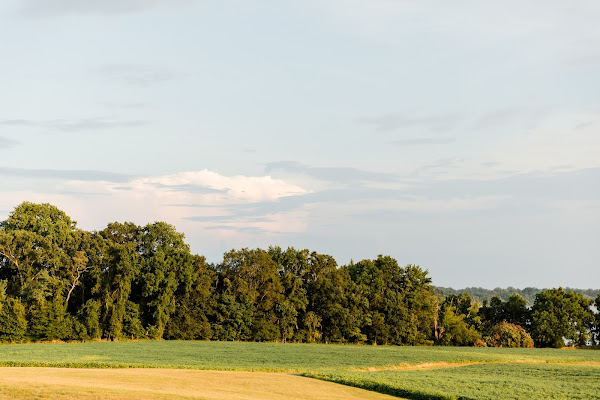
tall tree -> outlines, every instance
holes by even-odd
[[[566,344],[574,346],[585,346],[591,339],[590,331],[593,326],[594,315],[590,307],[593,302],[589,299],[585,298],[581,293],[567,292],[562,288],[545,290],[537,294],[532,311],[532,336],[537,346],[544,347],[561,347]]]
[[[306,308],[308,304],[307,290],[304,286],[302,278],[308,267],[309,250],[297,250],[291,247],[284,251],[279,247],[270,247],[268,251],[269,254],[278,267],[281,283],[283,287],[283,295],[282,299],[276,306],[281,341],[285,342],[290,339],[302,340],[306,334],[306,330],[301,333],[302,322],[305,317]]]
[[[140,257],[138,250],[138,238],[140,234],[141,228],[131,222],[121,223],[114,222],[109,224],[96,238],[94,253],[98,255],[97,263],[98,267],[93,269],[89,275],[94,278],[88,285],[101,303],[101,323],[104,337],[110,339],[145,337],[145,332],[141,325],[139,313],[139,305],[133,306],[129,305],[132,285],[139,275],[141,270]],[[128,322],[127,326],[132,327],[125,332],[124,327],[126,318]]]
[[[222,294],[233,297],[227,301],[232,304],[237,302],[251,319],[252,337],[256,340],[276,340],[280,334],[277,320],[276,305],[284,302],[283,289],[277,266],[267,251],[260,249],[249,250],[245,248],[238,251],[233,250],[225,253],[223,261],[218,268],[225,290]]]
[[[162,338],[165,332],[165,328],[176,308],[175,297],[174,295],[179,283],[179,276],[189,276],[193,268],[193,260],[189,251],[189,247],[184,241],[184,235],[176,231],[173,226],[163,222],[157,222],[147,225],[140,230],[138,237],[138,251],[140,255],[140,274],[136,277],[133,296],[140,307],[141,316],[149,337],[156,339]]]
[[[213,336],[210,320],[215,315],[216,300],[214,294],[214,286],[216,279],[216,274],[207,266],[205,258],[194,254],[188,268],[182,270],[178,277],[179,281],[174,295],[175,301],[175,311],[168,322],[165,337],[169,339],[184,339],[188,340],[209,339]]]
[[[460,345],[458,346],[473,345],[479,339],[481,339],[480,329],[481,325],[481,320],[478,314],[479,308],[478,303],[473,302],[469,294],[466,292],[458,295],[452,294],[448,295],[441,305],[440,310],[440,324],[439,333],[437,339],[438,344],[447,345]]]

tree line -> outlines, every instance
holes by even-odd
[[[89,232],[78,228],[73,220],[54,205],[23,202],[0,225],[0,342],[73,340],[175,339],[387,344],[404,345],[469,345],[519,347],[599,344],[600,340],[600,312],[594,311],[591,300],[581,294],[559,288],[539,291],[531,308],[519,294],[511,295],[506,301],[496,296],[480,305],[467,293],[439,296],[426,270],[414,265],[401,266],[390,256],[381,256],[339,266],[333,257],[304,249],[280,248],[230,250],[219,263],[207,263],[203,256],[192,254],[181,233],[167,223],[157,222],[141,226],[129,222],[108,224],[104,230]],[[594,304],[600,306],[600,294]]]
[[[490,301],[494,297],[498,297],[505,301],[507,301],[511,295],[516,294],[525,299],[527,305],[530,306],[534,304],[536,295],[546,289],[544,289],[533,287],[528,287],[521,289],[512,287],[504,288],[487,289],[479,287],[468,287],[463,289],[435,286],[436,291],[440,296],[445,297],[450,294],[458,295],[467,291],[473,300],[481,303],[485,300]],[[579,289],[566,287],[564,291],[580,293],[586,297],[594,300],[600,293],[600,289]]]

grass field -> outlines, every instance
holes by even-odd
[[[307,376],[381,392],[416,399],[588,399],[600,399],[600,367],[587,365],[553,364],[523,364],[503,363],[501,364],[479,364],[456,367],[428,368],[405,370],[369,372],[345,371],[337,371],[329,373],[309,373]]]
[[[43,366],[97,368],[127,367],[150,368],[170,368],[286,372],[310,372],[319,370],[385,368],[402,365],[412,365],[430,363],[501,362],[600,363],[600,352],[580,350],[479,348],[459,347],[415,347],[348,345],[298,344],[226,342],[190,341],[141,341],[137,342],[104,342],[0,345],[0,366]]]
[[[90,370],[92,374],[112,373],[119,377],[134,373],[176,376],[203,371],[185,371],[185,369],[224,371],[263,371],[272,374],[252,374],[259,391],[261,387],[271,393],[266,382],[279,382],[283,379],[302,379],[308,391],[312,385],[326,383],[297,376],[302,375],[412,399],[573,399],[600,399],[600,351],[584,350],[417,347],[257,343],[224,342],[158,341],[154,342],[110,342],[4,345],[0,347],[0,366],[95,368],[164,368],[160,370],[107,369],[103,370]],[[145,394],[160,397],[141,397],[134,391],[131,397],[113,397],[109,388],[102,388],[104,397],[94,397],[94,387],[73,385],[82,390],[80,398],[178,398],[182,397],[216,399],[171,391]],[[24,388],[0,380],[0,398],[17,398],[18,391]],[[312,398],[324,390],[314,390],[312,397],[293,397],[295,390],[279,399]],[[40,397],[26,393],[21,398],[62,398],[55,393],[50,396],[43,396],[43,387]],[[267,398],[251,391],[254,396],[243,398],[252,399]],[[236,372],[221,373],[231,374],[231,383]],[[285,387],[293,387],[292,383],[284,383]],[[6,390],[14,396],[5,396]]]

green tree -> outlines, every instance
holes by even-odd
[[[165,332],[166,326],[176,309],[175,293],[179,285],[179,276],[187,276],[193,268],[193,259],[189,251],[189,247],[184,241],[184,235],[177,232],[173,226],[162,222],[157,222],[147,225],[140,230],[138,237],[138,252],[140,256],[140,272],[134,281],[135,285],[132,294],[134,301],[140,305],[140,310],[143,323],[152,339],[162,339]]]
[[[471,325],[466,322],[466,315],[457,311],[456,306],[452,305],[445,305],[441,314],[441,335],[438,344],[444,345],[467,346],[473,345],[478,339],[482,339],[480,333]]]
[[[405,329],[401,337],[402,343],[414,345],[423,343],[432,336],[433,329],[437,323],[437,312],[438,304],[434,289],[431,284],[431,280],[428,276],[428,271],[414,265],[408,265],[402,269],[401,285],[403,297],[402,301],[406,304],[408,314],[407,323]]]
[[[492,327],[504,322],[506,322],[527,328],[530,324],[531,314],[526,305],[525,299],[518,294],[510,294],[506,302],[497,296],[493,296],[488,304],[485,299],[483,305],[479,310],[479,315],[482,322],[482,330],[490,335]]]
[[[142,324],[139,304],[129,301],[128,300],[125,304],[122,320],[122,333],[125,337],[133,339],[138,339],[147,338],[149,332],[144,328]]]
[[[353,281],[347,268],[343,267],[338,269],[337,264],[333,257],[312,252],[309,258],[309,273],[304,275],[307,280],[307,290],[309,301],[308,311],[314,311],[320,320],[321,328],[321,340],[325,342],[342,343],[348,342],[359,343],[367,340],[366,335],[361,331],[361,327],[365,325],[365,320],[363,297]]]
[[[100,339],[102,334],[101,330],[100,321],[100,301],[89,299],[81,309],[80,313],[79,318],[82,322],[83,328],[85,331],[87,339]]]
[[[6,295],[6,289],[7,285],[6,281],[0,281],[0,342],[17,342],[22,341],[25,337],[27,325],[26,314],[25,307],[21,304],[20,300]]]
[[[269,254],[278,267],[281,282],[283,289],[283,298],[276,306],[276,310],[281,341],[285,342],[290,339],[302,340],[303,333],[300,333],[308,301],[307,291],[304,285],[303,276],[308,267],[309,250],[297,250],[290,247],[286,251],[282,251],[280,247],[270,247],[268,251]]]
[[[562,288],[545,290],[537,294],[532,311],[532,336],[536,344],[541,347],[561,347],[567,344],[573,346],[585,346],[590,342],[594,316],[590,306],[592,302],[579,293],[567,292]]]
[[[101,316],[102,336],[109,339],[118,339],[122,337],[137,337],[143,329],[132,328],[125,332],[124,325],[134,281],[138,278],[141,268],[137,241],[141,228],[131,222],[122,223],[110,223],[109,225],[95,237],[94,254],[99,255],[94,267],[89,274],[90,280],[88,284],[92,293],[101,302]],[[128,317],[130,321],[134,318],[138,318],[137,323],[141,323],[138,317]],[[139,305],[137,311],[139,315]]]
[[[45,340],[52,341],[69,339],[73,339],[72,324],[73,319],[67,314],[64,299],[60,296],[56,296],[48,300],[44,299],[37,303],[30,306],[29,313],[29,324],[28,335],[35,340]]]
[[[175,295],[175,311],[168,322],[165,337],[169,339],[185,339],[189,340],[210,339],[213,335],[210,320],[215,314],[214,284],[216,280],[216,275],[207,265],[204,257],[194,255],[188,269],[183,270],[179,277],[179,283]]]
[[[448,295],[441,305],[440,310],[440,325],[438,329],[437,343],[443,345],[460,345],[458,346],[472,345],[481,338],[480,330],[481,324],[481,320],[478,314],[479,308],[478,303],[473,302],[467,291],[458,295],[452,294]]]
[[[237,302],[239,306],[235,306],[233,310],[242,311],[249,314],[240,318],[241,322],[251,317],[252,338],[259,341],[270,340],[276,340],[280,334],[276,305],[282,303],[284,299],[282,286],[277,264],[266,251],[259,249],[250,250],[245,248],[238,251],[233,250],[224,254],[223,262],[217,267],[225,290],[223,294],[232,297],[233,302],[228,299],[227,305],[233,306]],[[232,308],[228,307],[227,313],[230,314]]]

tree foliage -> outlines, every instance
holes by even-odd
[[[220,263],[208,264],[203,256],[191,254],[183,234],[167,223],[157,222],[139,226],[131,222],[111,222],[103,230],[90,232],[79,229],[73,220],[55,206],[25,202],[15,208],[6,221],[0,222],[0,342],[75,340],[176,339],[278,341],[412,345],[430,344],[451,345],[482,344],[482,335],[490,346],[531,346],[531,335],[538,346],[582,345],[600,342],[600,314],[590,308],[592,301],[581,294],[557,288],[538,292],[532,309],[526,306],[526,299],[515,293],[505,298],[493,297],[481,305],[468,293],[451,292],[439,298],[426,271],[415,265],[400,266],[392,257],[383,255],[340,266],[332,256],[304,249],[271,247],[266,250],[245,248],[226,252]],[[600,307],[600,294],[594,303]]]
[[[485,342],[488,347],[528,348],[534,347],[534,342],[530,335],[520,326],[504,321],[495,325],[491,328],[490,335],[485,337]]]
[[[532,310],[532,335],[536,344],[546,347],[561,347],[567,344],[573,346],[585,346],[591,342],[595,319],[594,314],[590,307],[593,302],[589,299],[585,298],[582,294],[573,292],[566,292],[563,288],[545,290],[537,295]]]

